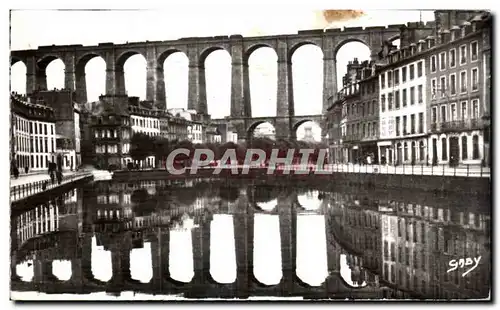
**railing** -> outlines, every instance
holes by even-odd
[[[482,129],[485,124],[484,120],[480,119],[471,119],[469,120],[460,120],[441,123],[435,123],[431,124],[431,132],[443,132],[456,131],[467,130]]]
[[[490,167],[484,167],[481,165],[460,165],[451,167],[448,165],[441,165],[437,166],[421,164],[417,164],[413,165],[405,164],[395,166],[393,165],[365,164],[363,165],[350,163],[348,164],[329,164],[320,169],[315,165],[302,166],[298,165],[292,167],[292,170],[297,170],[312,169],[320,171],[331,172],[356,173],[390,174],[417,175],[449,176],[472,177],[491,177],[491,171]]]
[[[69,183],[93,175],[87,171],[82,173],[77,173],[65,176],[64,175],[60,184],[57,181],[57,179],[52,183],[49,177],[45,180],[37,181],[19,185],[15,186],[11,186],[10,191],[11,202],[20,200],[35,194],[57,187],[61,185]]]

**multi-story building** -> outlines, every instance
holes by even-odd
[[[170,114],[168,124],[168,131],[165,135],[169,141],[179,141],[188,140],[188,126],[190,122],[184,118],[183,118],[179,115],[174,115]]]
[[[55,115],[53,109],[45,105],[43,100],[40,100],[36,103],[29,98],[12,93],[10,97],[11,105],[11,159],[16,161],[12,164],[22,172],[26,166],[31,171],[47,170],[50,162],[56,162],[55,153],[56,140],[55,119]]]
[[[188,140],[195,144],[200,144],[204,142],[203,135],[203,126],[201,122],[195,121],[190,121],[190,122],[187,129],[188,129]]]
[[[37,91],[29,95],[33,101],[42,102],[47,106],[52,108],[54,112],[56,124],[55,129],[56,135],[56,149],[54,153],[57,159],[56,162],[59,167],[64,170],[69,169],[75,169],[81,165],[81,146],[80,111],[79,105],[75,101],[76,93],[69,89],[56,89],[50,90]]]
[[[132,133],[142,133],[154,137],[160,135],[160,116],[164,116],[165,112],[156,109],[152,109],[152,105],[147,101],[139,101],[139,97],[129,97],[129,111]]]
[[[99,169],[117,169],[126,165],[127,161],[125,160],[128,156],[130,149],[131,127],[128,111],[129,98],[125,95],[105,95],[99,97],[99,102],[95,103],[91,106],[90,126],[92,134],[93,154],[93,162]]]
[[[413,43],[391,52],[388,57],[388,64],[382,68],[379,76],[380,94],[380,139],[378,143],[380,161],[394,164],[425,163],[427,158],[426,137],[427,137],[426,116],[427,85],[426,80],[427,69],[426,65],[425,52],[427,46],[432,46],[433,38],[428,36],[427,41],[419,40],[418,45]]]
[[[339,92],[329,108],[330,121],[339,121],[339,109],[342,108],[339,124],[332,124],[328,125],[331,131],[332,137],[329,135],[330,145],[334,145],[331,151],[334,162],[351,162],[356,163],[361,161],[369,155],[376,156],[377,150],[375,142],[378,136],[378,113],[377,96],[378,90],[376,74],[376,66],[373,62],[365,61],[360,63],[357,58],[349,62],[347,66],[347,72],[343,79],[343,89]],[[340,126],[340,137],[336,132]]]
[[[207,125],[206,130],[206,142],[209,143],[221,143],[222,141],[222,136],[217,126],[211,125]]]
[[[329,162],[334,163],[338,163],[342,162],[341,144],[342,138],[342,133],[340,124],[342,119],[342,107],[345,97],[341,91],[328,99],[328,105],[326,119],[326,135],[329,152]]]
[[[426,56],[428,75],[427,86],[429,99],[427,106],[430,112],[426,119],[429,124],[429,161],[433,164],[489,164],[489,139],[490,91],[491,63],[488,56],[491,48],[491,15],[471,12],[459,18],[453,15],[457,12],[441,12],[437,11],[436,15],[442,23],[436,38],[436,43],[427,51]]]

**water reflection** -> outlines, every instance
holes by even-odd
[[[252,182],[197,179],[185,181],[95,182],[69,191],[27,210],[12,212],[12,258],[13,290],[58,293],[87,293],[99,291],[119,292],[132,290],[137,292],[166,295],[181,294],[188,297],[304,296],[308,298],[477,298],[488,296],[490,267],[490,217],[488,200],[476,197],[441,197],[411,193],[366,192],[358,188],[333,189],[327,184],[256,181]],[[447,273],[449,260],[482,256],[477,268],[465,276],[462,269]]]

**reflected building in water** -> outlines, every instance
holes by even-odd
[[[490,286],[483,274],[489,274],[489,218],[488,214],[448,207],[433,207],[406,203],[332,190],[322,184],[318,185],[273,183],[269,180],[255,182],[194,179],[181,181],[95,182],[68,192],[28,211],[13,213],[12,290],[57,293],[88,293],[105,291],[116,295],[123,291],[201,298],[205,297],[300,296],[307,298],[453,298],[484,297]],[[462,278],[462,270],[446,273],[448,260],[468,255],[483,256],[477,269]],[[66,281],[54,276],[53,261],[70,261],[71,271]],[[16,264],[33,265],[33,279],[16,277]],[[271,277],[272,271],[257,271],[262,264],[279,270]],[[214,274],[216,268],[227,271],[225,276]]]

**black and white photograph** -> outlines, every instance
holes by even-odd
[[[10,300],[15,301],[303,301],[492,301],[492,291],[492,88],[493,12],[487,9],[339,9],[305,10],[291,7],[287,10],[241,9],[233,7],[209,13],[201,9],[10,9],[9,14],[9,139],[10,205]]]

